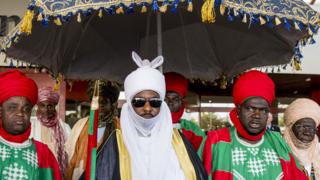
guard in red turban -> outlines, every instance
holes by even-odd
[[[17,70],[11,70],[6,72],[0,73],[0,108],[1,112],[0,121],[0,149],[5,149],[0,154],[4,158],[0,158],[0,174],[6,174],[6,177],[11,177],[19,179],[55,179],[60,180],[61,178],[59,167],[57,161],[47,145],[30,138],[30,134],[31,130],[30,121],[33,106],[37,103],[38,91],[36,83],[31,79],[27,77],[21,72]],[[13,167],[15,171],[10,171]],[[8,154],[2,154],[6,152]],[[38,173],[40,172],[46,172],[44,173]]]
[[[180,129],[180,130],[192,144],[195,150],[197,150],[205,136],[205,134],[198,125],[194,123],[190,120],[187,120],[183,118],[182,117],[185,110],[185,103],[184,99],[187,93],[188,89],[188,81],[185,77],[180,74],[173,72],[169,72],[164,74],[165,75],[166,87],[166,95],[165,100],[171,112],[173,124],[174,127]]]
[[[275,87],[274,83],[268,76],[268,75],[258,71],[249,71],[240,76],[234,85],[233,91],[234,103],[236,107],[230,113],[230,117],[235,127],[224,128],[209,132],[205,141],[199,151],[201,157],[207,172],[214,179],[231,179],[235,178],[246,179],[277,179],[294,180],[307,179],[300,166],[295,160],[291,150],[282,137],[280,133],[266,130],[266,126],[271,104],[275,97]]]
[[[248,99],[252,97],[260,97],[267,101],[270,107],[275,97],[275,86],[273,80],[266,74],[259,71],[254,70],[246,73],[239,77],[239,78],[235,83],[233,89],[233,94],[234,102],[235,106],[238,106],[245,102]],[[257,135],[250,135],[245,129],[239,120],[236,108],[234,108],[230,113],[230,117],[239,134],[243,137],[249,140],[254,141],[261,139],[265,131],[265,129]]]

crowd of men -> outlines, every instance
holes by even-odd
[[[207,135],[195,124],[184,118],[186,104],[185,99],[188,89],[188,80],[180,74],[172,72],[163,74],[157,69],[165,60],[160,56],[151,61],[142,59],[133,51],[132,58],[139,68],[128,74],[124,82],[124,89],[126,101],[123,105],[119,116],[117,109],[117,101],[120,89],[117,83],[106,81],[99,85],[99,107],[97,141],[98,142],[95,178],[111,180],[179,180],[234,179],[320,179],[320,149],[319,140],[316,134],[320,121],[320,106],[311,99],[300,98],[291,103],[286,110],[284,116],[286,128],[283,136],[278,132],[273,131],[267,123],[270,118],[270,107],[275,97],[275,84],[267,74],[257,71],[249,71],[242,74],[235,82],[233,88],[233,96],[235,108],[229,113],[233,126],[211,131]],[[0,74],[0,179],[20,180],[31,179],[83,179],[86,169],[89,117],[85,117],[77,122],[72,129],[58,117],[56,107],[59,101],[59,94],[49,87],[38,88],[35,82],[17,70],[11,70]],[[93,97],[94,85],[90,81],[88,91],[89,97]],[[36,105],[36,120],[30,120],[32,109]]]

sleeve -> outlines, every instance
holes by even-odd
[[[201,144],[205,137],[205,134],[200,127],[191,121],[185,120],[183,119],[180,121],[181,127],[182,132],[186,138],[190,141],[196,151],[198,150]]]
[[[48,147],[48,146],[42,143],[35,140],[33,140],[34,143],[36,148],[38,159],[38,163],[40,171],[40,175],[41,179],[48,179],[61,180],[62,178],[60,172],[59,166],[57,161],[55,157]]]
[[[58,163],[52,152],[50,151],[48,147],[46,147],[48,154],[47,153],[47,158],[49,162],[51,169],[52,167],[53,175],[55,180],[62,180],[62,179]]]

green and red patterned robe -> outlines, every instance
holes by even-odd
[[[289,147],[282,138],[280,134],[276,132],[266,131],[262,139],[257,143],[253,145],[241,140],[237,135],[236,128],[232,127],[230,128],[225,128],[209,132],[206,138],[205,142],[203,142],[199,150],[199,154],[203,161],[206,170],[209,176],[209,179],[274,179],[295,180],[294,179],[300,180],[307,179],[300,166],[295,160],[293,155]]]
[[[198,150],[202,142],[205,138],[206,135],[205,134],[198,125],[194,123],[191,121],[184,119],[180,119],[178,127],[176,124],[174,124],[175,128],[179,129],[183,134],[189,141],[191,143],[195,150],[196,151]]]
[[[3,180],[60,180],[61,178],[58,164],[53,154],[46,145],[34,140],[29,139],[23,143],[12,143],[7,141],[0,137],[0,179]]]

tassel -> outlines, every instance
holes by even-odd
[[[311,37],[313,34],[313,33],[310,27],[308,29],[308,33]]]
[[[117,9],[116,10],[116,14],[124,14],[124,11],[122,6],[121,6]]]
[[[234,7],[233,11],[233,15],[234,17],[238,16],[238,13],[236,9]]]
[[[275,17],[275,25],[277,25],[277,26],[281,24],[281,20],[277,17]]]
[[[34,15],[34,11],[32,10],[27,10],[26,15],[23,17],[21,26],[20,27],[20,31],[27,34],[28,35],[30,35],[32,30],[32,20]]]
[[[54,85],[54,89],[53,87],[54,91],[58,91],[60,88],[60,86],[63,80],[63,76],[59,73],[56,79],[56,81]]]
[[[167,10],[167,6],[169,5],[165,4],[160,7],[160,12],[165,13]]]
[[[37,17],[37,21],[42,21],[43,20],[43,16],[42,13],[39,13]]]
[[[220,14],[223,16],[225,12],[225,7],[226,9],[225,5],[221,4],[220,7]]]
[[[226,89],[227,87],[227,81],[226,76],[223,75],[221,78],[220,83],[220,89]]]
[[[77,16],[77,22],[80,23],[81,23],[81,13],[79,12]]]
[[[190,0],[190,2],[188,2],[188,6],[187,10],[188,12],[192,12],[193,10],[193,4]]]
[[[297,22],[295,20],[294,22],[294,26],[296,30],[300,30],[301,32],[301,30]]]
[[[243,23],[247,23],[247,17],[246,13],[245,13],[242,20]]]
[[[19,67],[19,63],[21,62],[17,61],[16,64],[16,68],[18,68]]]
[[[259,18],[260,22],[260,26],[261,25],[267,24],[266,23],[265,19],[261,16]]]
[[[301,71],[302,70],[301,65],[301,63],[296,60],[293,60],[293,64],[296,71]]]
[[[215,0],[206,0],[201,9],[202,22],[213,23],[215,22],[216,15],[214,10],[214,6]]]
[[[103,15],[102,9],[100,9],[98,15],[100,19],[101,17],[102,19]]]
[[[146,13],[147,12],[147,8],[144,4],[141,9],[141,13]]]
[[[57,17],[54,21],[54,22],[57,26],[61,26],[62,25],[61,21],[59,17]]]

